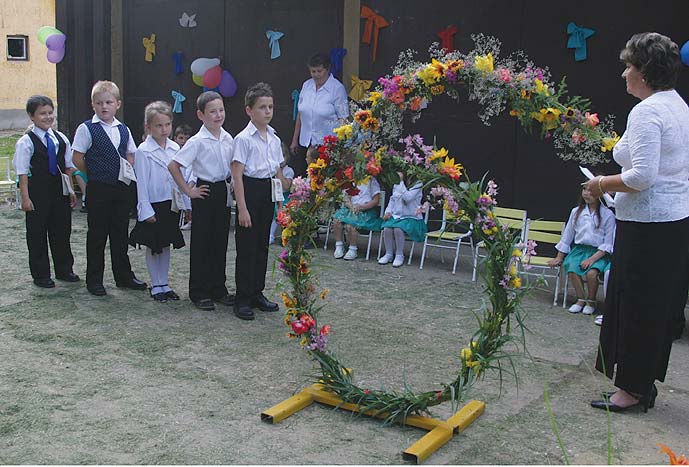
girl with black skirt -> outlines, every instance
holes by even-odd
[[[173,191],[176,187],[167,167],[175,153],[179,150],[178,144],[168,138],[172,129],[172,110],[167,102],[157,101],[146,105],[144,123],[147,135],[146,139],[138,148],[135,155],[135,171],[137,178],[137,222],[130,235],[131,246],[142,245],[146,246],[146,261],[152,284],[150,291],[152,298],[159,303],[169,300],[179,300],[179,296],[168,286],[168,276],[170,261],[170,244],[176,249],[183,247],[185,243],[178,224],[178,214],[172,211]]]

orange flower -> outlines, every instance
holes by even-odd
[[[684,456],[678,456],[667,446],[662,444],[658,444],[661,451],[669,456],[670,465],[689,465],[689,460]]]
[[[355,113],[354,120],[361,125],[368,119],[371,118],[371,112],[368,110],[360,110]]]
[[[432,87],[431,88],[431,94],[434,95],[439,95],[443,93],[444,91],[444,86],[440,84]]]
[[[439,173],[447,175],[456,181],[459,180],[463,167],[460,163],[455,163],[455,158],[446,157],[444,161],[438,166],[438,171]]]
[[[416,111],[420,110],[422,102],[422,100],[419,96],[415,96],[410,100],[410,104],[409,106],[411,111]]]
[[[294,298],[289,296],[287,293],[283,292],[281,295],[281,297],[286,308],[293,308],[297,305],[297,300]]]
[[[368,117],[361,125],[364,130],[368,130],[374,132],[376,132],[379,128],[379,121],[378,119],[373,117]]]

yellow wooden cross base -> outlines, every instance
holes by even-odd
[[[403,459],[417,463],[421,463],[452,438],[453,434],[463,431],[485,411],[485,403],[477,400],[471,400],[446,421],[415,415],[405,418],[403,424],[424,429],[430,431],[403,452]],[[321,384],[315,384],[304,389],[299,393],[261,413],[261,420],[271,423],[276,424],[293,414],[307,407],[315,402],[354,412],[360,412],[359,406],[352,403],[345,403],[333,393],[325,390]],[[387,414],[368,410],[364,415],[380,418],[386,418]]]

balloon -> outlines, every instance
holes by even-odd
[[[684,43],[684,44],[681,48],[680,53],[681,59],[684,64],[689,66],[689,41],[688,41]]]
[[[56,50],[48,50],[47,55],[47,57],[48,61],[55,64],[61,62],[63,59],[65,54],[65,50],[66,49],[63,48]]]
[[[66,37],[65,35],[60,33],[61,34],[52,34],[46,38],[45,44],[48,49],[55,50],[64,48]]]
[[[49,26],[43,26],[37,31],[38,41],[45,45],[46,41],[46,40],[50,35],[55,34],[63,34],[61,31],[53,27]]]
[[[220,60],[217,58],[198,58],[192,62],[190,67],[193,74],[200,76],[203,76],[207,70],[213,67],[220,65]]]
[[[208,88],[215,88],[220,84],[221,80],[222,70],[220,66],[216,66],[209,69],[204,73],[203,78],[203,85]]]
[[[226,97],[230,97],[234,96],[237,90],[237,85],[236,81],[229,71],[223,70],[219,86],[219,90],[222,95]]]
[[[198,86],[203,86],[203,77],[195,74],[192,74],[192,79],[195,85],[196,84]]]

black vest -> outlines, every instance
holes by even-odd
[[[33,131],[29,131],[28,134],[34,146],[34,151],[30,163],[32,177],[40,177],[53,176],[49,171],[49,165],[46,144]],[[60,171],[65,172],[65,160],[66,144],[62,137],[56,133],[55,134],[58,140],[57,155],[57,163]],[[59,171],[56,176],[60,176]]]

